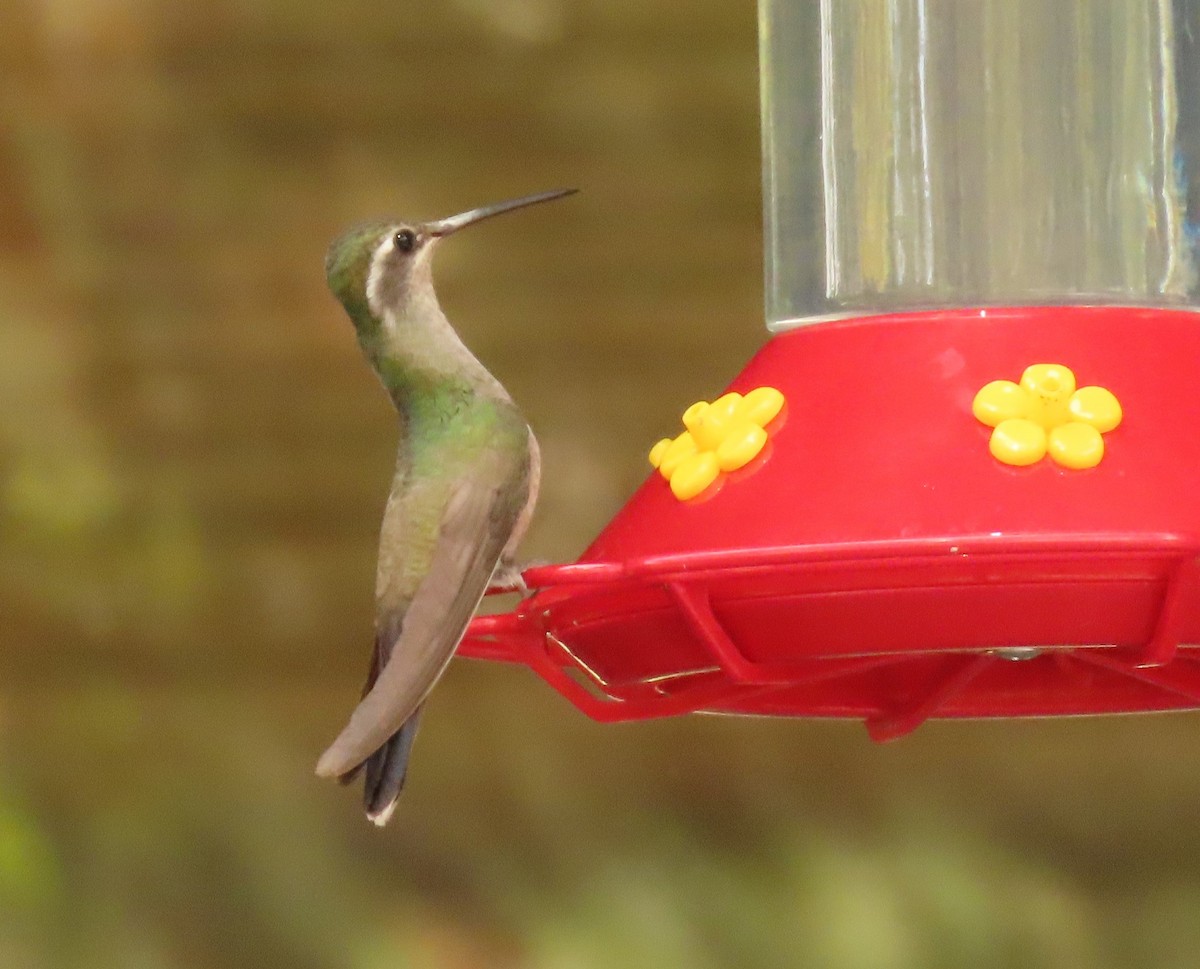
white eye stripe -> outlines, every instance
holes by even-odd
[[[394,232],[389,232],[377,246],[371,258],[366,285],[366,293],[369,307],[377,318],[384,319],[386,315],[386,307],[383,302],[381,290],[386,271],[387,258],[395,251]]]

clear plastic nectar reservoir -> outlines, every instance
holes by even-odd
[[[1200,0],[979,0],[967,4],[956,0],[760,0],[767,324],[777,330],[832,317],[967,306],[1089,304],[1187,307],[1196,303],[1195,226],[1189,219],[1200,207],[1200,98],[1188,92],[1200,92]]]

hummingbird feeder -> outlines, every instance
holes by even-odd
[[[1200,309],[1194,213],[1200,196],[1200,72],[1200,0],[1136,3],[889,0],[878,4],[761,0],[767,343],[717,399],[689,407],[677,432],[652,448],[650,476],[576,563],[529,569],[530,592],[512,613],[475,619],[459,651],[465,655],[525,663],[590,717],[609,722],[697,711],[862,719],[876,740],[903,735],[930,717],[1049,716],[1200,707]]]

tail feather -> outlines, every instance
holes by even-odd
[[[405,782],[413,743],[418,729],[421,710],[419,708],[387,742],[366,761],[363,805],[368,819],[379,826],[385,825],[390,818]]]
[[[418,728],[422,707],[418,707],[411,717],[379,748],[364,761],[337,776],[342,785],[351,784],[359,775],[364,775],[363,805],[369,820],[382,828],[390,819],[405,782],[411,750]],[[373,686],[386,660],[383,654],[381,638],[377,635],[368,674],[362,693],[365,697]]]

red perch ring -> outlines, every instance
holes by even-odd
[[[1056,307],[967,310],[871,317],[809,325],[771,338],[732,384],[734,392],[770,385],[784,392],[788,408],[771,424],[768,448],[755,462],[688,502],[676,499],[661,474],[653,473],[576,563],[530,569],[525,579],[534,591],[512,613],[476,618],[459,650],[462,655],[525,663],[589,716],[605,722],[697,712],[862,718],[876,740],[900,736],[930,717],[1004,717],[1091,714],[1200,707],[1200,316],[1190,312],[1128,308]],[[1096,467],[1076,471],[1045,459],[1021,468],[1000,463],[989,451],[989,430],[971,412],[979,388],[1041,362],[1063,363],[1084,383],[1104,386],[1120,401],[1125,419],[1104,437],[1106,454]]]

